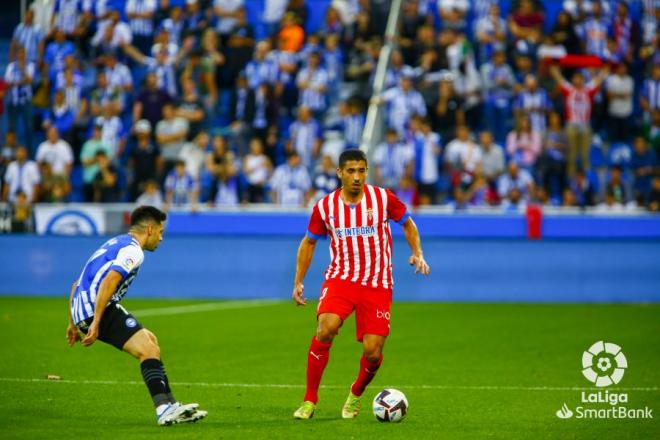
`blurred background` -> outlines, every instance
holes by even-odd
[[[168,211],[167,236],[161,248],[148,261],[131,295],[148,297],[285,298],[290,294],[297,244],[305,232],[311,205],[338,187],[335,171],[338,155],[346,148],[362,148],[369,156],[370,182],[393,190],[408,206],[420,228],[426,255],[434,270],[429,283],[419,283],[406,269],[406,246],[395,224],[395,267],[399,299],[452,301],[655,302],[660,301],[660,167],[660,61],[657,1],[329,0],[21,0],[4,6],[0,29],[0,121],[2,196],[0,207],[0,294],[63,295],[100,237],[126,232],[129,212],[139,204],[152,204]],[[320,281],[328,257],[318,251],[307,284]]]

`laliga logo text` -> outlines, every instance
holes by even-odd
[[[610,418],[619,419],[653,419],[653,410],[648,407],[637,409],[619,405],[623,403],[628,403],[628,394],[606,390],[594,392],[582,391],[580,397],[581,406],[577,406],[573,412],[565,403],[556,413],[557,417],[564,419],[572,418],[575,413],[575,419],[606,419]],[[618,384],[621,380],[628,366],[627,360],[619,345],[607,342],[598,341],[582,354],[582,372],[585,378],[597,387],[602,388]],[[601,404],[609,404],[610,408],[591,408],[583,404],[592,405]]]

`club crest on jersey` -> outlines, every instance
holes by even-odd
[[[373,210],[372,208],[368,208],[366,211],[368,220],[371,221],[373,220]]]
[[[124,262],[124,266],[128,269],[130,270],[135,264],[134,260],[131,258],[126,258]]]

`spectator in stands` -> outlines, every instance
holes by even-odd
[[[321,167],[315,174],[313,180],[313,184],[314,194],[312,202],[316,202],[337,189],[341,185],[336,174],[336,166],[331,156],[327,155],[323,155],[320,161]]]
[[[623,179],[621,166],[616,165],[610,168],[610,175],[605,190],[605,198],[604,205],[609,208],[618,209],[623,207],[629,202],[629,196],[626,187],[626,183]]]
[[[271,37],[275,32],[279,26],[279,24],[286,10],[288,4],[288,0],[265,0],[264,5],[264,9],[262,19],[265,26],[265,32],[268,37]]]
[[[488,200],[489,186],[487,181],[480,168],[479,168],[473,173],[461,173],[459,182],[454,189],[454,193],[453,193],[456,209],[462,209],[471,206],[485,206]]]
[[[58,73],[64,70],[64,61],[65,57],[76,54],[76,50],[74,44],[66,40],[66,36],[63,30],[56,28],[53,41],[50,42],[46,47],[44,54],[42,76],[43,74],[43,80],[49,82],[55,78]]]
[[[110,108],[106,108],[102,116],[96,117],[94,123],[101,126],[103,141],[111,148],[112,153],[107,156],[112,162],[120,158],[124,151],[126,144],[126,131],[120,118],[113,114],[113,110]]]
[[[321,146],[320,127],[318,122],[313,116],[311,111],[308,107],[302,106],[298,108],[298,116],[297,120],[293,122],[289,128],[289,140],[287,143],[287,152],[297,151],[298,158],[305,167],[311,168],[315,159],[319,156]]]
[[[608,100],[608,122],[609,140],[612,142],[625,142],[629,140],[629,134],[630,118],[633,112],[633,105],[634,83],[633,78],[628,74],[626,64],[622,62],[617,65],[614,73],[609,75],[605,84]]]
[[[645,113],[644,114],[644,118],[646,121],[650,120],[653,112],[660,109],[660,63],[654,65],[652,69],[651,78],[644,78],[642,89],[640,96],[640,104]]]
[[[246,65],[245,73],[248,81],[248,86],[254,90],[263,83],[266,83],[274,87],[278,83],[279,75],[279,70],[277,62],[268,56],[270,49],[270,45],[268,41],[261,41],[256,45],[253,59]]]
[[[634,180],[633,185],[634,193],[634,197],[639,206],[645,206],[652,189],[652,179],[655,171],[659,164],[655,152],[649,149],[646,141],[643,136],[636,136],[634,142],[634,151],[632,156],[630,165]]]
[[[25,233],[31,231],[32,221],[32,206],[25,192],[20,190],[16,195],[15,201],[11,205],[12,216],[11,219],[11,233]]]
[[[309,194],[311,187],[311,180],[307,169],[302,163],[300,155],[295,151],[288,152],[287,162],[277,167],[270,181],[271,193],[271,198],[274,203],[279,205],[300,206],[305,206],[309,198]]]
[[[227,44],[230,55],[227,67],[229,71],[228,80],[233,82],[238,74],[243,70],[252,57],[254,51],[255,43],[253,26],[248,22],[247,13],[245,8],[239,8],[237,16],[237,21],[231,33],[231,35]]]
[[[650,193],[648,199],[646,206],[649,211],[654,212],[660,212],[660,174],[656,174],[653,178],[652,183],[652,188]]]
[[[36,202],[38,195],[38,186],[41,180],[39,168],[36,162],[29,160],[29,153],[26,147],[20,146],[15,149],[15,160],[9,163],[3,177],[4,182],[2,196],[2,201],[7,202],[14,202],[19,192],[23,192],[29,202]]]
[[[564,10],[561,10],[558,14],[554,25],[550,34],[553,42],[563,47],[567,54],[578,54],[582,53],[582,49],[580,40],[576,33],[574,21],[572,16]]]
[[[177,107],[175,112],[176,116],[187,120],[189,125],[189,130],[187,136],[188,141],[195,138],[204,128],[206,117],[204,105],[197,91],[197,86],[191,78],[182,78],[181,82],[182,86],[182,95],[180,99],[177,103]]]
[[[529,118],[524,114],[517,119],[516,127],[507,135],[506,146],[506,150],[509,157],[517,162],[520,166],[530,170],[534,165],[542,149],[542,140],[540,132],[532,129]]]
[[[186,171],[195,181],[199,182],[205,167],[205,163],[207,150],[210,144],[210,138],[207,132],[201,130],[192,141],[185,143],[179,155],[180,160],[184,161],[185,165]]]
[[[344,32],[343,24],[341,18],[337,9],[331,5],[327,8],[324,21],[322,26],[321,31],[326,37],[331,34],[340,35]]]
[[[116,115],[120,114],[123,110],[123,101],[121,91],[115,87],[110,87],[107,81],[107,76],[105,71],[97,71],[96,80],[94,87],[89,94],[89,99],[90,117],[96,117],[101,116],[106,108],[111,108],[113,114]]]
[[[503,147],[495,143],[491,132],[487,131],[482,131],[479,136],[479,146],[481,149],[481,171],[489,186],[494,189],[498,178],[504,172],[505,164]]]
[[[196,210],[198,188],[198,184],[186,170],[185,162],[182,160],[177,160],[173,168],[168,174],[164,184],[166,195],[165,199],[167,208],[172,206],[177,207],[190,206],[193,211]]]
[[[264,153],[264,148],[261,139],[253,137],[250,142],[250,152],[243,159],[242,170],[248,184],[247,191],[243,199],[244,202],[255,203],[264,203],[266,199],[265,190],[272,172],[273,166],[269,158]]]
[[[434,132],[439,133],[441,139],[447,141],[453,138],[457,126],[465,123],[465,114],[463,108],[463,99],[456,94],[452,81],[452,77],[448,76],[439,81],[437,100],[432,101],[430,115],[432,123],[432,128]]]
[[[414,162],[414,177],[417,184],[417,191],[420,205],[428,205],[436,203],[438,191],[439,168],[441,149],[440,136],[436,133],[432,132],[430,123],[427,118],[417,117],[419,126],[419,131],[415,132],[413,136]]]
[[[490,7],[488,13],[476,21],[474,33],[479,46],[478,57],[480,65],[490,60],[495,51],[504,49],[506,44],[507,24],[505,20],[501,17],[501,10],[499,4],[493,3]]]
[[[570,178],[576,175],[578,153],[581,159],[581,166],[587,171],[590,167],[590,153],[592,137],[592,132],[590,124],[590,117],[592,105],[592,100],[608,73],[608,69],[604,68],[591,82],[585,85],[583,73],[575,72],[570,83],[563,77],[556,66],[552,66],[550,71],[564,96],[564,113],[568,143],[568,174]]]
[[[301,20],[294,12],[287,12],[282,20],[282,25],[277,37],[283,44],[282,49],[286,51],[297,52],[303,47],[304,43],[305,33],[303,27],[300,26]]]
[[[32,86],[36,71],[35,63],[27,61],[25,48],[19,47],[16,52],[16,61],[11,62],[7,67],[4,79],[7,84],[7,101],[8,129],[19,134],[19,140],[22,139],[25,145],[31,150],[32,146],[33,118],[32,95]],[[23,137],[20,136],[19,123],[22,125]]]
[[[132,34],[132,40],[134,45],[143,53],[148,53],[150,49],[154,34],[154,18],[157,7],[157,0],[127,0],[125,10],[129,23]]]
[[[230,206],[239,204],[238,181],[237,177],[240,169],[240,164],[232,152],[228,150],[226,139],[218,135],[213,137],[212,146],[212,150],[207,155],[206,162],[207,170],[213,178],[209,199],[210,204],[222,206]]]
[[[144,190],[143,186],[149,180],[156,180],[162,173],[163,166],[162,159],[158,145],[152,142],[151,129],[151,125],[148,120],[142,119],[136,123],[134,129],[137,140],[136,144],[130,154],[128,164],[128,168],[131,172],[130,191],[130,200],[134,200]]]
[[[500,176],[498,180],[498,195],[502,200],[505,207],[513,207],[524,206],[535,192],[534,180],[529,172],[523,168],[520,168],[515,160],[510,160],[507,167],[507,172]]]
[[[566,185],[566,164],[567,138],[563,127],[561,118],[557,112],[550,113],[548,130],[545,132],[543,140],[543,149],[537,161],[536,167],[539,183],[551,197],[562,194]]]
[[[94,199],[94,181],[100,168],[97,153],[99,151],[103,151],[108,158],[114,157],[114,152],[111,146],[102,139],[102,132],[103,126],[101,123],[95,122],[93,126],[92,137],[84,143],[80,155],[80,161],[83,167],[83,194],[85,202],[92,202]]]
[[[322,119],[326,106],[325,94],[328,89],[329,83],[329,76],[327,70],[321,66],[321,55],[317,52],[313,52],[309,54],[307,67],[301,69],[298,73],[296,79],[296,84],[299,90],[299,106],[304,106],[309,108],[313,113],[316,119]]]
[[[109,87],[116,87],[125,94],[130,94],[133,90],[133,79],[130,70],[127,65],[118,61],[117,56],[113,51],[108,51],[103,57],[105,65],[105,70]]]
[[[443,25],[457,31],[464,32],[467,27],[466,17],[470,9],[470,2],[467,0],[438,0],[437,5],[439,14],[443,22]]]
[[[185,23],[184,19],[183,10],[180,6],[175,6],[170,9],[169,17],[165,18],[160,25],[162,29],[167,29],[170,37],[170,41],[180,47],[182,43],[182,39]]]
[[[486,111],[486,115],[490,131],[494,134],[495,140],[499,143],[503,143],[510,126],[509,122],[511,111],[511,107],[510,103],[512,96],[512,90],[515,83],[515,79],[511,68],[506,62],[505,53],[501,50],[494,53],[492,60],[481,67],[481,73],[485,91]]]
[[[508,20],[509,30],[516,44],[521,41],[533,46],[540,42],[543,29],[544,15],[536,6],[532,0],[521,0],[518,4],[518,6],[511,14]]]
[[[120,199],[120,195],[119,176],[118,171],[109,158],[103,150],[98,150],[95,155],[96,163],[98,166],[98,171],[93,181],[94,191],[94,202],[99,203],[117,203]]]
[[[144,192],[137,198],[135,203],[139,206],[146,205],[161,208],[163,204],[163,198],[160,190],[157,181],[153,180],[149,180],[145,182],[144,188]]]
[[[34,10],[28,9],[25,13],[23,21],[14,30],[10,46],[9,55],[9,60],[14,60],[17,56],[18,47],[23,47],[26,52],[26,62],[39,63],[43,56],[44,49],[45,37],[43,30],[34,21]]]
[[[238,11],[244,6],[244,0],[214,0],[213,3],[214,13],[217,18],[216,30],[224,42],[228,39],[233,29],[237,22]]]
[[[45,131],[52,126],[56,127],[61,135],[67,142],[72,143],[75,116],[72,110],[66,104],[63,90],[58,90],[55,94],[52,102],[52,106],[44,113],[42,126]]]
[[[411,117],[416,114],[422,116],[426,116],[427,112],[426,106],[422,96],[413,86],[413,82],[411,76],[402,76],[399,85],[384,92],[381,97],[376,97],[374,102],[379,103],[387,103],[387,118],[389,126],[395,128],[402,137],[405,133]]]
[[[642,132],[644,137],[651,148],[655,152],[657,156],[660,156],[660,109],[652,111],[652,117],[650,122],[644,125]]]
[[[298,24],[303,27],[306,26],[309,14],[309,9],[304,0],[289,0],[289,3],[286,9],[286,12],[282,20],[286,20],[288,16],[295,17]]]
[[[524,89],[518,93],[517,97],[514,104],[514,114],[518,117],[525,116],[529,117],[532,130],[542,134],[546,130],[546,118],[551,108],[551,103],[548,97],[547,92],[538,86],[538,81],[535,75],[529,74],[524,77]]]
[[[340,103],[338,108],[340,116],[340,120],[333,126],[331,128],[340,130],[343,134],[344,144],[344,149],[359,148],[361,142],[366,118],[361,108],[361,104],[359,100],[354,98]]]
[[[157,83],[157,77],[155,72],[150,72],[146,75],[145,82],[145,87],[139,92],[137,97],[133,106],[133,121],[134,125],[139,119],[145,119],[150,123],[150,127],[156,127],[158,123],[163,117],[163,110],[166,105],[172,103],[172,97],[166,92],[158,88]]]
[[[189,129],[189,125],[186,119],[176,116],[174,107],[171,103],[167,103],[162,107],[163,119],[158,122],[156,126],[156,140],[160,147],[162,156],[164,161],[165,173],[170,171],[177,161],[181,150],[185,142]]]
[[[473,172],[482,161],[482,154],[478,146],[471,138],[471,133],[469,127],[465,125],[459,125],[456,129],[456,137],[446,145],[443,159],[447,170],[451,177],[452,182],[456,183],[458,174],[464,171]]]
[[[50,165],[54,174],[63,176],[68,179],[70,175],[73,163],[73,154],[70,145],[65,141],[60,138],[58,130],[55,126],[51,126],[47,132],[47,139],[39,145],[36,154],[36,160],[40,163],[46,163]]]
[[[394,191],[398,189],[402,178],[406,175],[412,178],[415,155],[415,153],[411,145],[401,141],[398,133],[394,128],[389,128],[386,133],[385,141],[378,146],[374,152],[373,156],[374,174],[375,183],[380,186],[390,189]]]
[[[603,18],[601,1],[593,1],[591,8],[591,15],[578,25],[576,30],[583,46],[584,54],[593,55],[601,57],[605,55],[607,43],[608,29],[608,22]]]
[[[17,142],[16,136],[14,132],[8,131],[5,135],[5,141],[4,145],[0,149],[0,176],[4,177],[6,171],[9,164],[15,159],[16,155],[16,151],[19,146]],[[3,183],[2,179],[0,179],[0,198],[2,194],[1,188],[2,190]]]
[[[574,177],[570,179],[569,188],[577,206],[583,207],[593,206],[595,202],[595,192],[592,184],[587,177],[582,167],[578,168]]]
[[[111,11],[107,19],[98,23],[97,31],[91,40],[91,46],[95,47],[98,53],[103,53],[120,49],[132,44],[132,36],[131,27],[125,22],[121,21],[121,17],[119,11]]]

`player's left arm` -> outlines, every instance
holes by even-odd
[[[418,229],[412,217],[408,217],[403,224],[403,229],[406,240],[411,250],[412,254],[409,258],[409,264],[415,266],[415,273],[420,273],[427,276],[430,272],[430,267],[425,260],[423,254],[421,244],[421,240]]]
[[[411,217],[404,203],[393,193],[389,190],[386,190],[387,198],[387,213],[389,218],[397,222],[402,226],[406,240],[411,250],[412,254],[409,258],[409,264],[415,266],[415,273],[421,273],[427,276],[430,272],[430,268],[424,258],[421,245],[421,241],[418,229],[415,223]]]
[[[99,326],[108,303],[113,294],[115,293],[119,284],[123,278],[122,274],[114,270],[110,270],[101,283],[96,301],[93,320],[89,327],[86,337],[82,341],[82,346],[88,346],[93,344],[98,337]]]

